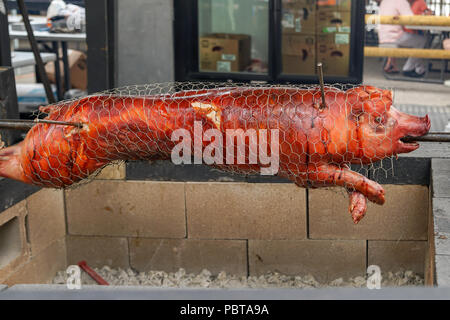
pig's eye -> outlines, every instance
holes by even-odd
[[[375,120],[376,123],[381,124],[383,123],[383,118],[381,117],[376,117]]]

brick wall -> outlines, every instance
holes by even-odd
[[[220,181],[163,181],[125,180],[138,174],[128,171],[123,164],[106,168],[93,182],[63,191],[41,190],[0,214],[0,238],[2,225],[16,216],[20,222],[21,249],[16,251],[17,257],[6,266],[0,265],[0,283],[47,282],[57,270],[85,259],[90,266],[99,267],[106,265],[124,268],[131,267],[139,271],[154,270],[175,271],[183,267],[189,272],[199,272],[205,268],[216,274],[220,271],[241,275],[258,275],[271,271],[294,275],[311,274],[321,281],[327,281],[342,277],[364,276],[368,265],[378,264],[384,272],[409,269],[424,275],[428,233],[429,193],[428,186],[417,184],[385,184],[387,199],[385,206],[370,205],[366,216],[360,224],[354,225],[348,212],[348,200],[345,191],[339,188],[305,190],[290,183],[246,180],[220,177]],[[0,244],[0,253],[9,246]]]
[[[428,230],[428,187],[421,185],[402,185],[386,184],[387,203],[383,206],[369,205],[368,214],[359,225],[354,225],[348,212],[348,199],[345,191],[340,188],[306,190],[289,183],[252,183],[240,180],[227,182],[189,181],[170,182],[166,181],[124,180],[124,174],[116,174],[120,168],[110,170],[102,179],[76,189],[65,191],[68,226],[68,255],[70,264],[84,257],[96,266],[101,266],[117,259],[117,266],[133,268],[140,271],[153,270],[175,271],[183,267],[189,272],[198,272],[205,267],[214,273],[224,270],[230,273],[245,275],[257,275],[270,271],[276,271],[288,274],[312,274],[322,281],[365,274],[368,264],[378,264],[383,271],[396,271],[408,269],[423,274]]]
[[[37,192],[4,211],[0,215],[0,283],[11,285],[18,283],[41,283],[46,282],[54,276],[58,271],[66,267],[66,248],[65,244],[66,228],[64,209],[63,191],[46,189]]]

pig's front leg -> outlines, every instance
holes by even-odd
[[[351,170],[346,166],[340,167],[330,164],[324,164],[318,165],[309,165],[314,167],[312,168],[308,168],[308,179],[314,186],[335,185],[345,187],[350,192],[355,191],[359,192],[373,202],[381,205],[385,203],[384,190],[378,183],[368,179],[362,175]]]

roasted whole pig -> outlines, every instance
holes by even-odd
[[[349,164],[370,164],[401,153],[411,152],[420,146],[416,143],[405,143],[402,138],[423,136],[431,129],[428,116],[418,117],[405,114],[392,107],[392,92],[369,86],[360,86],[345,90],[331,87],[325,87],[325,105],[322,100],[320,88],[224,86],[210,89],[184,90],[169,93],[125,95],[112,92],[90,96],[77,100],[41,107],[41,111],[48,114],[45,119],[78,123],[79,127],[41,123],[34,126],[23,141],[16,145],[0,150],[0,175],[27,183],[48,187],[66,187],[84,179],[112,161],[117,160],[173,159],[173,151],[186,134],[193,136],[188,149],[198,156],[194,141],[200,141],[200,156],[214,142],[226,141],[228,131],[241,129],[243,150],[236,143],[230,151],[218,143],[212,154],[217,161],[209,164],[222,169],[244,174],[258,173],[269,165],[259,158],[252,157],[256,147],[265,142],[267,153],[277,165],[273,173],[291,180],[302,187],[342,186],[348,190],[350,198],[350,212],[355,223],[359,222],[366,212],[366,199],[378,204],[385,203],[384,191],[381,185],[351,170]],[[211,135],[211,129],[215,129],[222,137]],[[191,154],[184,149],[182,153],[189,158]],[[195,138],[199,133],[210,138]],[[248,132],[258,133],[254,140]],[[242,161],[229,161],[237,158]]]

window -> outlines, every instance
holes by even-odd
[[[269,2],[265,0],[248,0],[244,1],[222,0],[198,0],[199,57],[199,71],[204,72],[250,72],[267,74],[268,70],[269,22]]]
[[[362,78],[364,23],[364,2],[354,0],[248,0],[244,1],[230,0],[175,0],[175,24],[176,80],[210,80],[263,81],[275,83],[317,83],[316,66],[319,61],[323,63],[326,82],[360,83]]]

